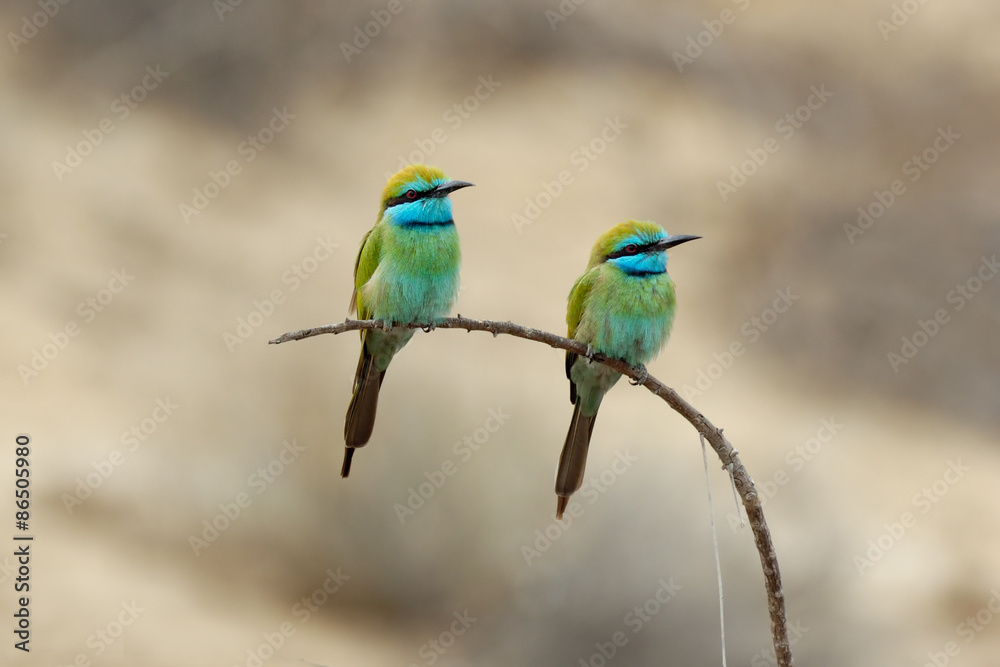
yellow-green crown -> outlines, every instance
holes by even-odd
[[[420,191],[428,190],[446,181],[447,177],[440,169],[421,164],[407,166],[389,179],[382,194],[381,200],[383,205],[389,200],[400,196],[408,190],[413,189]]]
[[[638,221],[630,219],[611,228],[600,236],[594,246],[589,260],[588,269],[604,262],[606,257],[628,243],[635,243],[639,245],[655,242],[665,237],[666,233],[660,225],[649,221]]]

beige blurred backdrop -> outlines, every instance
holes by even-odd
[[[620,382],[602,406],[577,519],[556,525],[552,478],[571,412],[561,353],[518,339],[449,331],[418,333],[387,373],[374,437],[341,481],[342,427],[360,344],[355,334],[268,346],[277,334],[345,318],[357,245],[375,218],[384,179],[405,160],[423,160],[477,186],[452,196],[464,256],[457,312],[563,332],[566,296],[599,233],[628,217],[705,238],[671,252],[680,303],[672,341],[649,369],[725,430],[762,490],[783,574],[797,665],[995,665],[1000,651],[1000,430],[998,228],[1000,6],[987,0],[805,3],[784,0],[508,2],[10,1],[0,11],[0,241],[3,443],[0,456],[1,540],[13,544],[14,435],[32,437],[32,652],[13,650],[13,546],[0,550],[3,665],[447,665],[720,665],[717,586],[702,458],[696,432],[650,393]],[[761,569],[749,529],[739,528],[727,477],[708,453],[724,583],[729,665],[772,665]]]

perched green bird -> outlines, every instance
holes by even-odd
[[[412,164],[390,178],[383,192],[381,206],[375,226],[363,237],[355,267],[355,286],[348,313],[357,312],[360,319],[374,319],[389,323],[431,322],[447,314],[457,295],[459,283],[460,249],[448,194],[473,184],[463,181],[449,180],[438,168]],[[341,473],[343,478],[349,475],[354,449],[366,445],[374,427],[379,390],[392,357],[413,337],[413,329],[394,329],[389,331],[367,330],[361,332],[362,348],[345,425],[345,456]]]
[[[667,249],[701,237],[686,235],[669,236],[655,223],[629,220],[612,228],[599,237],[592,251],[587,270],[575,283],[570,293],[567,314],[568,336],[611,358],[620,359],[633,366],[642,366],[656,356],[669,338],[675,314],[675,286],[667,272]],[[556,480],[557,518],[561,518],[570,497],[582,484],[589,445],[598,410],[604,396],[622,376],[608,367],[568,352],[566,356],[566,372],[570,382],[570,399],[574,406],[572,419],[559,462]]]

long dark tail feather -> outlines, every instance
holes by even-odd
[[[348,477],[355,448],[364,446],[370,439],[375,420],[380,386],[386,373],[377,369],[374,358],[363,344],[355,379],[354,393],[348,409],[345,426],[345,455],[341,473],[342,478]]]
[[[341,477],[346,478],[349,476],[351,465],[355,448],[348,446],[345,449],[344,459],[342,464]]]
[[[555,490],[557,494],[557,508],[556,517],[561,520],[570,496],[580,488],[583,480],[590,441],[596,419],[596,414],[588,417],[581,412],[580,402],[576,402],[571,422],[560,458],[557,473]]]

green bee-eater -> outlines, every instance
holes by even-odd
[[[389,323],[431,322],[447,314],[455,300],[459,284],[460,246],[448,194],[473,184],[448,179],[438,168],[412,164],[390,178],[383,192],[380,211],[375,226],[363,237],[354,270],[355,286],[348,313],[357,312],[360,319],[374,319]],[[354,449],[367,443],[373,430],[380,387],[391,359],[413,337],[413,329],[397,329],[389,331],[362,330],[362,348],[345,425],[345,455],[341,475],[348,477]]]
[[[592,251],[587,270],[575,283],[570,293],[567,314],[568,336],[611,358],[623,360],[633,366],[641,366],[653,359],[669,338],[676,307],[674,284],[667,273],[667,249],[701,237],[685,235],[668,236],[656,223],[629,220],[612,228],[599,237]],[[582,484],[589,445],[598,410],[604,396],[622,376],[610,368],[568,352],[566,356],[566,372],[570,382],[570,399],[574,406],[573,416],[559,461],[556,482],[557,518],[561,518],[569,498]]]

